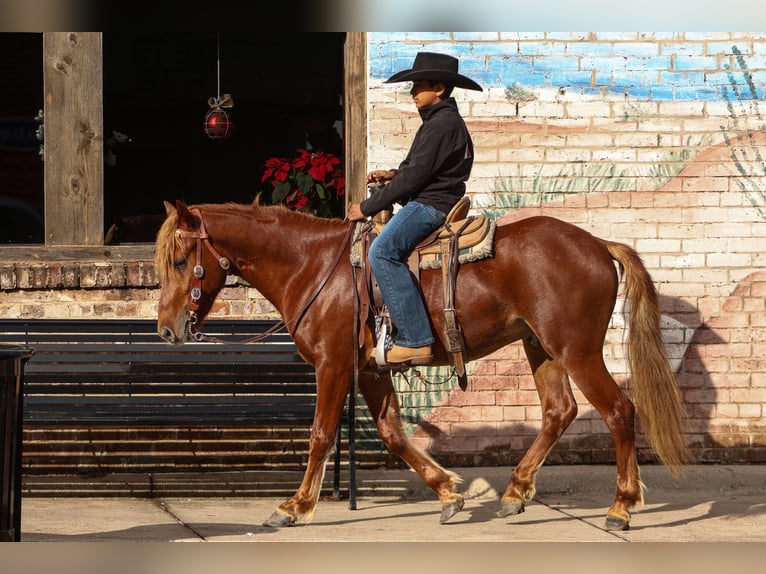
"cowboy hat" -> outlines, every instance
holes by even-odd
[[[458,73],[458,59],[448,55],[428,52],[419,52],[415,58],[412,68],[398,72],[387,79],[384,83],[391,83],[418,80],[438,81],[451,86],[474,90],[483,91],[482,87],[472,80]]]

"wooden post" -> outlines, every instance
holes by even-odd
[[[44,107],[45,210],[46,245],[102,245],[104,233],[103,188],[103,97],[102,74],[102,34],[97,32],[51,32],[43,36],[45,102]]]
[[[344,97],[345,119],[345,143],[346,153],[345,157],[346,175],[346,209],[350,203],[359,202],[366,199],[367,148],[367,62],[366,33],[347,32],[345,44],[345,76],[346,80]]]

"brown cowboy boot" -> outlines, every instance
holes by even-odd
[[[386,362],[389,364],[401,364],[405,363],[413,365],[427,365],[431,363],[433,359],[432,350],[430,345],[415,348],[403,347],[395,344],[386,354]]]

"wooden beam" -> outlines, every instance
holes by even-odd
[[[97,32],[53,32],[43,34],[44,69],[43,74],[45,98],[44,106],[45,210],[46,245],[102,245],[104,236],[103,187],[103,96],[102,73],[102,34]]]
[[[344,95],[345,113],[346,179],[346,208],[350,203],[359,202],[367,198],[366,185],[367,163],[367,57],[366,34],[359,32],[348,32],[346,36],[345,49],[345,91]]]

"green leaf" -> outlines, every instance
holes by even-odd
[[[296,177],[297,183],[303,194],[308,196],[311,189],[315,183],[314,179],[306,173],[299,172]]]
[[[323,200],[325,200],[329,199],[330,195],[324,185],[320,183],[317,183],[316,186],[317,193],[319,197]]]
[[[287,182],[278,182],[274,187],[272,194],[272,203],[274,204],[281,203],[286,198],[288,194],[291,190],[291,185]]]

